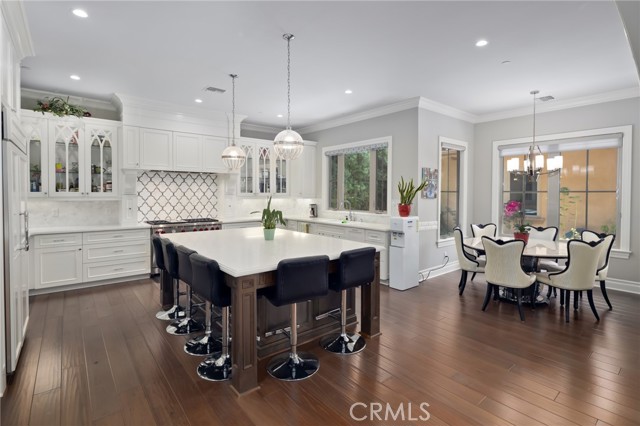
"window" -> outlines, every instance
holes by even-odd
[[[387,178],[390,165],[388,157],[390,140],[382,139],[330,147],[323,149],[327,164],[326,184],[327,190],[328,208],[335,210],[350,209],[354,211],[377,212],[386,212],[389,194]]]
[[[466,153],[467,143],[443,137],[440,137],[440,161],[439,184],[439,214],[438,228],[439,242],[444,241],[453,241],[453,231],[455,227],[459,226],[464,229],[464,220],[466,216]]]
[[[502,166],[496,173],[502,173],[502,189],[493,206],[493,218],[501,223],[502,207],[508,200],[513,199],[524,202],[526,221],[534,226],[558,226],[560,238],[572,238],[585,229],[616,234],[614,257],[628,258],[630,213],[631,145],[631,126],[544,136],[538,139],[544,157],[563,156],[563,165],[561,173],[551,176],[541,174],[536,182],[529,182],[526,177],[516,176],[506,171],[506,164],[509,159],[521,156],[528,148],[528,143],[523,140],[494,142],[494,155],[502,156]],[[511,229],[502,225],[502,234],[512,233]],[[494,179],[497,177],[494,169]]]

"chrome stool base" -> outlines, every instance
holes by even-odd
[[[331,335],[326,337],[321,340],[320,345],[326,350],[333,353],[345,355],[349,355],[357,353],[365,349],[366,343],[363,337],[357,334],[350,336],[346,334],[340,334],[338,335]]]
[[[204,326],[190,318],[186,318],[180,321],[176,321],[166,327],[166,331],[170,334],[175,335],[187,335],[196,332],[204,330]]]
[[[316,373],[319,369],[319,361],[313,354],[302,352],[295,354],[289,353],[275,358],[270,362],[267,368],[268,373],[273,377],[279,380],[290,381],[296,381],[305,379]]]
[[[188,354],[196,356],[204,356],[213,354],[222,350],[222,346],[221,342],[217,340],[211,335],[202,335],[196,337],[185,343],[184,347],[184,351]]]
[[[186,314],[185,307],[175,305],[166,311],[160,311],[156,314],[156,318],[160,320],[168,321],[185,318]]]
[[[197,373],[200,378],[211,381],[223,381],[231,379],[232,367],[231,359],[229,355],[223,355],[220,351],[212,357],[208,358],[198,365],[197,369]]]

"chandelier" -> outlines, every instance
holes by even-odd
[[[246,154],[243,149],[235,145],[235,80],[238,76],[234,74],[229,75],[232,79],[232,132],[231,145],[225,148],[221,156],[224,165],[229,169],[234,170],[238,170],[244,165],[246,158]]]
[[[533,96],[533,131],[532,142],[527,154],[524,156],[523,169],[520,171],[519,158],[513,158],[507,161],[507,171],[512,174],[524,176],[528,176],[529,181],[537,181],[538,177],[545,174],[552,175],[559,173],[563,165],[563,159],[561,155],[548,158],[546,162],[546,170],[544,170],[544,156],[538,145],[536,145],[535,137],[536,133],[535,130],[536,96],[540,91],[534,90],[529,93]]]
[[[302,152],[304,146],[302,138],[298,133],[291,129],[290,112],[290,42],[295,36],[287,33],[282,36],[287,42],[287,125],[286,129],[277,134],[274,140],[274,149],[278,158],[285,160],[292,160],[298,158]]]

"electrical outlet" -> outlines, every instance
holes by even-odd
[[[444,251],[444,257],[448,257],[447,253],[448,252]]]

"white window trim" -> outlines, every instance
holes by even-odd
[[[438,187],[440,191],[441,187],[442,172],[441,168],[442,162],[442,149],[445,144],[454,149],[458,149],[460,153],[460,170],[459,193],[459,199],[460,203],[459,210],[459,222],[464,234],[466,228],[467,208],[468,168],[469,146],[468,142],[440,136],[438,148],[438,167],[440,171],[438,174]],[[437,247],[446,247],[454,245],[454,238],[440,238],[440,219],[441,203],[442,197],[438,195],[437,216]]]
[[[595,129],[536,136],[536,140],[541,142],[561,139],[578,138],[603,135],[609,135],[613,133],[622,133],[622,156],[621,191],[620,222],[623,232],[616,236],[620,242],[620,248],[612,250],[611,255],[614,258],[628,259],[630,255],[631,188],[632,146],[632,125],[621,126]],[[493,223],[499,223],[499,216],[502,209],[500,202],[502,164],[501,166],[500,148],[505,145],[527,145],[532,143],[532,137],[505,140],[499,140],[493,141],[492,158],[492,192],[491,215]]]
[[[326,152],[338,149],[344,149],[383,143],[387,143],[387,215],[390,215],[391,202],[392,165],[392,136],[387,136],[383,137],[361,141],[323,147],[322,152],[322,202],[324,209],[328,210],[330,209],[328,195],[329,190],[328,185],[329,163]],[[357,211],[358,216],[370,214],[378,217],[381,215],[373,212]],[[347,212],[347,210],[331,210],[333,212]]]

